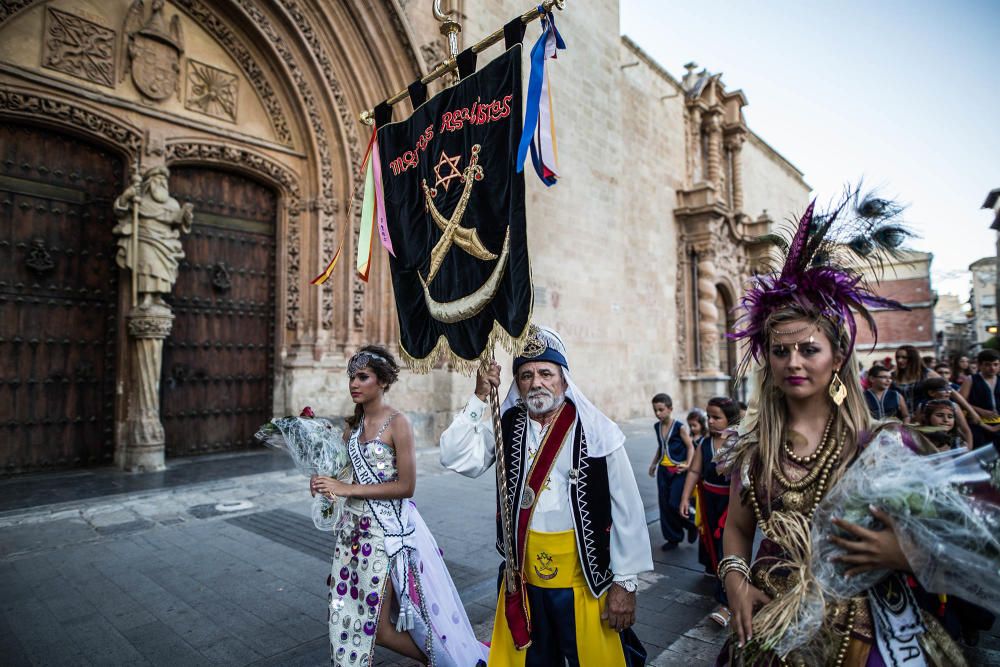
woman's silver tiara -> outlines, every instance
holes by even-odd
[[[369,351],[362,351],[355,354],[348,363],[347,368],[347,374],[352,377],[361,369],[371,365],[371,360],[377,360],[385,363],[389,363],[387,359],[380,355]]]

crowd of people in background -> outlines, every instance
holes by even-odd
[[[705,406],[691,409],[683,420],[674,416],[671,396],[659,392],[652,399],[657,447],[647,474],[657,480],[660,526],[664,541],[661,551],[673,551],[686,539],[690,544],[698,540],[698,560],[707,575],[717,578],[715,596],[719,605],[709,617],[725,628],[732,617],[723,584],[716,576],[729,504],[730,480],[716,471],[714,456],[729,435],[735,433],[748,408],[746,403],[723,396],[712,397]],[[940,449],[973,449],[1000,439],[1000,352],[986,348],[974,356],[962,354],[947,360],[923,355],[913,346],[905,345],[869,368],[859,368],[860,382],[870,414],[876,420],[895,420],[915,427]]]
[[[867,369],[861,369],[861,380],[870,413],[874,419],[895,419],[918,427],[941,448],[962,447],[972,449],[1000,438],[1000,416],[997,377],[1000,366],[1000,352],[985,348],[974,357],[958,355],[949,360],[920,355],[915,347],[907,345],[897,349],[894,357],[889,357]]]

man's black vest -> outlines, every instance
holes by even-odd
[[[977,373],[971,377],[971,386],[969,394],[968,401],[972,406],[981,408],[986,410],[997,411],[1000,409],[1000,380],[998,380],[992,390],[981,374]]]
[[[578,416],[572,437],[574,474],[570,475],[569,491],[578,555],[590,591],[597,598],[613,583],[613,573],[610,568],[610,545],[612,521],[611,500],[606,458],[588,456],[586,437]],[[526,445],[529,429],[527,410],[520,405],[508,410],[502,417],[501,422],[504,441],[504,466],[508,496],[508,506],[516,519],[529,466]],[[500,521],[498,488],[497,537],[496,547],[501,556],[505,557]],[[515,526],[513,534],[518,534]]]

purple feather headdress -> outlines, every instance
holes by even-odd
[[[912,235],[897,219],[903,208],[897,204],[869,193],[861,197],[859,189],[854,189],[829,213],[815,214],[815,199],[808,207],[795,228],[790,242],[780,235],[768,234],[759,240],[776,244],[786,255],[780,269],[768,274],[756,275],[739,303],[742,314],[729,338],[748,341],[748,350],[740,365],[741,374],[747,371],[752,361],[761,362],[765,357],[768,318],[774,311],[790,307],[801,311],[806,316],[822,317],[849,332],[849,351],[854,347],[857,331],[855,313],[863,318],[876,338],[877,328],[870,307],[909,310],[899,302],[876,295],[862,273],[866,267],[880,272],[887,258],[899,256],[902,243]]]

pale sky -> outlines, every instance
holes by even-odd
[[[975,260],[995,253],[996,235],[989,227],[993,213],[980,208],[989,190],[1000,186],[1000,0],[923,1],[881,0],[860,1],[720,0],[681,2],[662,0],[621,0],[621,30],[678,79],[685,73],[683,65],[691,60],[713,73],[721,72],[728,90],[742,89],[750,102],[744,111],[748,125],[801,170],[821,203],[840,195],[844,184],[864,177],[866,184],[881,186],[881,192],[909,205],[905,218],[922,238],[912,242],[914,248],[933,252],[932,281],[938,293],[956,293],[967,301],[969,286],[967,267]]]

